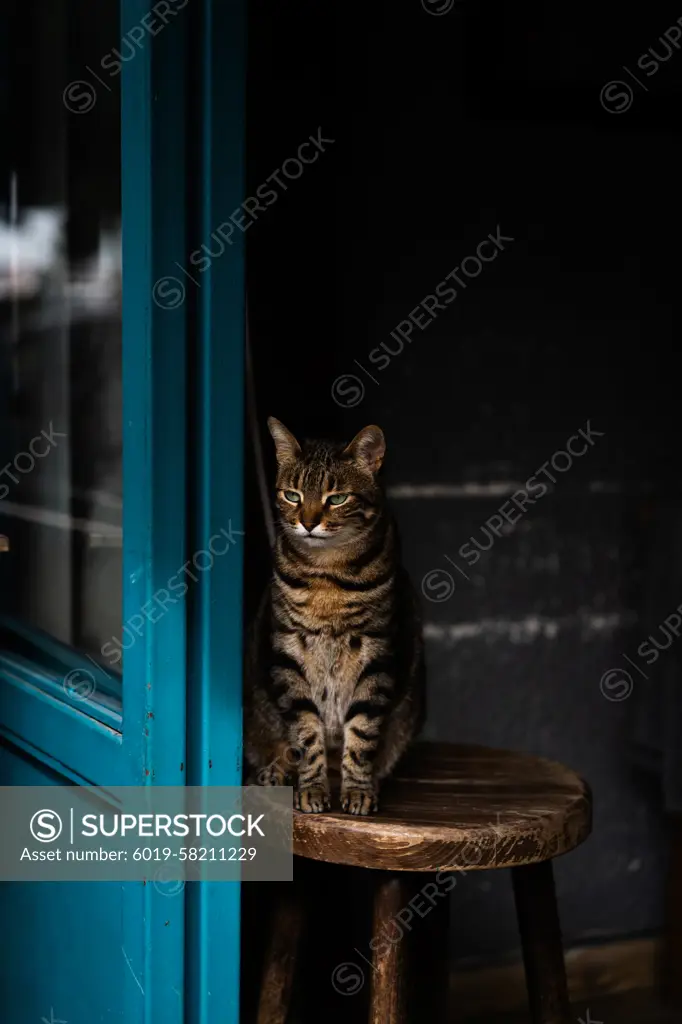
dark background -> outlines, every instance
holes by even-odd
[[[636,60],[651,47],[666,56],[659,39],[682,10],[592,5],[458,3],[442,16],[427,13],[419,1],[276,5],[259,0],[251,4],[248,127],[249,195],[319,126],[333,144],[246,234],[250,318],[260,420],[268,458],[267,414],[281,418],[296,434],[348,437],[367,423],[380,423],[388,441],[386,477],[403,533],[406,560],[417,587],[426,573],[440,567],[458,578],[450,601],[423,601],[427,633],[430,705],[428,737],[517,748],[563,761],[589,779],[595,798],[595,833],[585,846],[555,865],[566,945],[655,932],[663,925],[667,824],[659,777],[643,770],[633,725],[639,700],[656,689],[635,672],[632,699],[609,701],[599,689],[603,672],[622,666],[682,596],[652,619],[649,578],[660,516],[679,501],[678,319],[674,306],[679,291],[681,50],[647,79]],[[453,957],[472,960],[512,951],[518,944],[507,873],[482,873],[463,879],[454,891]],[[603,436],[471,571],[456,553],[509,496],[589,421]],[[366,357],[420,301],[498,225],[513,242],[381,372]],[[614,78],[632,82],[631,109],[611,114],[600,103],[601,88]],[[345,409],[331,396],[334,379],[352,372],[364,380],[364,399]],[[247,608],[265,580],[267,557],[262,541],[251,542]],[[263,523],[251,475],[248,521]],[[469,582],[448,566],[447,554],[471,575]],[[669,584],[675,591],[677,562],[671,555]],[[622,65],[638,75],[648,92],[630,80]],[[447,487],[440,497],[429,494],[429,484]]]

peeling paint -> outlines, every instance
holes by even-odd
[[[493,481],[488,483],[438,484],[431,484],[415,485],[407,484],[395,485],[388,488],[388,496],[395,499],[471,498],[477,498],[498,497],[514,493],[516,490],[523,489],[523,483],[512,481]]]
[[[516,620],[501,618],[483,618],[475,622],[443,623],[425,623],[424,635],[427,639],[448,644],[471,639],[482,639],[486,641],[506,639],[515,644],[529,643],[537,639],[555,639],[560,633],[579,630],[584,639],[618,630],[630,625],[638,619],[634,612],[617,612],[600,614],[582,610],[574,614],[556,618],[534,615]]]
[[[397,484],[388,488],[389,497],[397,500],[404,499],[442,499],[457,498],[472,499],[507,496],[525,488],[527,481],[500,480],[485,482],[468,482],[457,484],[428,483],[424,484]],[[640,493],[650,493],[653,489],[653,485],[647,481],[628,482],[603,480],[590,482],[586,485],[579,484],[577,489],[587,494],[604,495]],[[550,484],[546,484],[549,492],[553,492],[554,488]]]

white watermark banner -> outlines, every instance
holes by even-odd
[[[3,842],[0,846],[0,881],[150,881],[167,892],[180,891],[186,881],[291,881],[293,877],[292,831],[292,789],[288,787],[115,787],[104,790],[95,787],[46,786],[38,787],[0,787]]]

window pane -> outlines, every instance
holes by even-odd
[[[8,538],[10,551],[3,558],[3,610],[102,661],[101,646],[121,634],[121,515],[122,511],[120,109],[120,78],[102,70],[101,61],[118,43],[118,0],[5,0],[0,15],[0,110],[3,144],[0,148],[0,438],[3,471],[0,477],[0,532]]]

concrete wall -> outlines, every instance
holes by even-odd
[[[670,119],[682,69],[682,56],[676,56],[622,116],[600,106],[600,88],[668,26],[627,25],[606,8],[597,24],[585,5],[560,20],[550,7],[455,6],[446,16],[430,16],[417,2],[324,14],[304,4],[271,29],[254,15],[250,121],[252,189],[265,180],[318,124],[335,143],[249,230],[251,320],[262,418],[272,412],[294,430],[350,436],[365,423],[379,422],[388,437],[387,474],[413,580],[432,597],[444,595],[449,571],[456,588],[446,601],[424,600],[429,673],[429,737],[517,748],[564,761],[587,777],[595,791],[595,835],[583,848],[556,864],[565,935],[570,943],[652,931],[662,923],[665,840],[658,783],[637,770],[631,758],[630,703],[605,700],[599,680],[652,630],[641,614],[656,496],[670,492],[679,434],[676,390],[667,353],[675,336],[676,259],[669,254],[680,220],[675,194],[681,146]],[[463,880],[454,894],[454,953],[463,959],[507,951],[518,945],[508,877],[486,874]],[[602,434],[494,544],[473,566],[459,553],[498,508],[588,422]],[[513,240],[478,272],[473,262],[456,297],[399,350],[392,332],[497,227]],[[384,341],[396,353],[387,364],[374,353]]]

